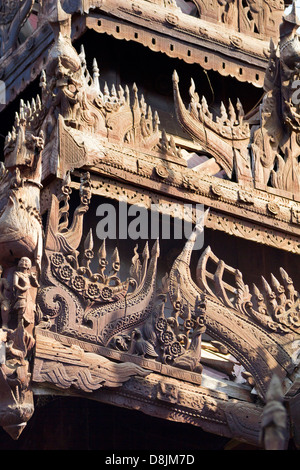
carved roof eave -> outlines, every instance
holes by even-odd
[[[144,45],[155,51],[166,53],[170,57],[183,59],[186,63],[197,63],[207,70],[214,70],[225,76],[231,76],[243,82],[248,82],[258,87],[262,87],[268,58],[269,41],[259,39],[231,30],[224,25],[211,23],[207,21],[184,14],[179,9],[174,12],[174,8],[167,8],[148,2],[130,3],[125,0],[118,0],[113,2],[105,2],[96,9],[86,8],[86,26],[98,32],[112,35],[116,38],[130,40]]]
[[[153,362],[153,369],[144,377],[133,377],[120,387],[107,389],[100,387],[89,392],[88,396],[94,400],[131,409],[135,409],[147,414],[176,422],[190,423],[201,428],[205,431],[230,438],[242,440],[256,446],[261,446],[260,437],[263,406],[254,403],[248,386],[233,383],[212,377],[203,370],[201,385],[189,382],[184,379],[184,371],[178,370],[178,377],[170,377],[161,365],[150,359],[133,356],[126,359],[134,362],[139,361],[146,370]],[[72,362],[76,365],[76,357],[79,351],[90,354],[99,354],[104,357],[118,361],[118,352],[79,340],[43,330],[38,330],[36,336],[36,352],[33,367],[33,379],[32,386],[34,395],[38,396],[44,394],[68,396],[87,396],[86,391],[80,388],[80,378],[75,389],[71,384],[73,377],[69,377],[63,368],[70,362],[70,357],[74,356]],[[51,374],[51,367],[65,372],[65,375],[60,375],[61,383],[53,381],[50,377],[59,379],[59,375]],[[59,350],[52,349],[52,353],[56,356],[51,356],[51,349],[47,348],[47,341],[58,341]],[[44,363],[49,372],[48,382],[41,373]]]
[[[147,45],[151,50],[165,53],[171,57],[180,58],[189,63],[198,63],[207,70],[212,69],[225,76],[232,76],[243,82],[247,81],[258,87],[262,87],[268,57],[269,43],[240,33],[230,34],[226,28],[220,34],[220,27],[203,20],[185,15],[179,11],[180,25],[174,25],[168,15],[169,10],[150,3],[143,2],[143,15],[135,13],[132,6],[125,2],[120,0],[111,7],[106,6],[83,13],[72,11],[72,40],[78,39],[88,27],[100,33],[112,34],[115,38],[130,40]],[[43,18],[38,27],[26,41],[13,51],[9,51],[0,60],[0,79],[6,82],[6,105],[15,99],[32,81],[38,77],[47,62],[49,49],[53,42],[53,31],[48,23]],[[173,50],[170,49],[170,42],[166,40],[169,36],[172,40]],[[136,38],[137,29],[144,33]],[[0,109],[4,109],[5,105],[0,105]],[[175,10],[171,8],[170,15]],[[101,16],[101,26],[98,24]],[[16,59],[22,56],[22,61]],[[140,22],[137,26],[137,17]],[[106,15],[109,8],[109,16]],[[176,38],[173,36],[176,30]]]

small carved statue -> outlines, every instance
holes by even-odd
[[[14,306],[17,312],[18,325],[23,322],[24,327],[34,324],[35,311],[36,311],[35,301],[32,297],[31,291],[31,287],[40,287],[34,273],[31,272],[32,264],[30,259],[26,257],[22,257],[18,264],[18,270],[15,272],[13,280],[13,287],[14,293],[16,300]]]

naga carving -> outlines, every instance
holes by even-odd
[[[212,253],[210,247],[206,248],[199,259],[194,280],[189,267],[191,255],[197,234],[194,232],[181,254],[174,263],[170,275],[170,295],[173,300],[177,297],[179,292],[183,302],[190,305],[192,313],[195,300],[205,292],[206,298],[206,323],[207,333],[226,346],[231,353],[239,360],[245,369],[252,377],[256,390],[264,400],[273,373],[277,374],[278,378],[287,387],[295,380],[297,367],[299,362],[297,351],[299,343],[300,323],[298,307],[299,301],[299,295],[296,291],[292,281],[285,271],[281,269],[282,282],[271,276],[271,286],[263,277],[261,289],[254,285],[251,293],[248,286],[244,284],[241,272],[227,265]],[[225,273],[232,276],[232,282],[224,281]],[[215,269],[208,268],[208,262],[215,264]]]
[[[250,130],[249,125],[244,119],[244,112],[241,102],[238,100],[235,108],[229,100],[228,112],[222,102],[220,109],[220,115],[215,117],[209,110],[205,96],[200,100],[199,96],[195,89],[195,83],[191,80],[191,86],[189,91],[191,100],[188,111],[186,108],[179,93],[179,78],[175,70],[173,76],[173,80],[175,107],[178,120],[182,126],[191,136],[202,144],[205,151],[211,154],[225,171],[228,177],[231,178],[235,168],[237,172],[237,178],[239,182],[245,182],[251,185],[252,179],[250,158],[247,148],[250,136]]]

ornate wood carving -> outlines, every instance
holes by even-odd
[[[25,255],[31,257],[37,246],[42,233],[41,221],[39,213],[39,198],[41,187],[41,154],[44,144],[43,131],[39,132],[35,126],[35,118],[39,111],[38,110],[33,114],[21,101],[20,112],[16,114],[15,124],[11,132],[7,136],[5,144],[5,162],[2,175],[2,185],[6,190],[2,192],[1,199],[2,210],[0,216],[1,233],[0,240],[1,251],[0,260],[2,265],[14,264],[15,259]]]
[[[203,377],[205,385],[195,385],[187,381],[182,369],[182,375],[170,377],[166,366],[162,363],[161,368],[153,369],[152,374],[134,376],[123,384],[121,388],[108,388],[104,386],[92,391],[94,400],[141,411],[149,415],[178,422],[185,423],[200,427],[206,431],[229,437],[244,440],[254,445],[259,445],[262,412],[264,408],[260,405],[252,403],[248,390],[240,389],[229,381],[224,381],[222,390],[220,380],[216,381],[207,377]],[[34,380],[36,373],[37,381],[33,383],[35,392],[38,396],[41,386],[47,392],[54,394],[60,393],[58,388],[51,387],[51,381],[45,382],[39,382],[41,366],[46,368],[46,361],[53,358],[52,351],[43,347],[58,340],[62,351],[66,353],[62,360],[66,363],[69,357],[74,356],[71,352],[73,348],[76,356],[84,351],[89,354],[97,351],[97,357],[101,348],[101,354],[114,358],[118,351],[111,349],[106,351],[99,346],[64,336],[58,335],[50,331],[40,329],[37,333],[37,347],[36,362],[39,366],[34,368]],[[72,395],[84,393],[79,387],[73,388]],[[143,368],[150,364],[151,359],[144,359]],[[58,377],[62,383],[63,377]],[[62,391],[70,389],[61,388]]]
[[[1,347],[0,386],[0,424],[14,439],[18,438],[34,411],[33,396],[31,388],[31,372],[29,358],[32,354],[35,343],[33,331],[35,322],[37,289],[38,285],[36,267],[32,268],[32,264],[29,258],[21,257],[11,279],[10,272],[8,279],[1,277],[2,290],[1,301],[1,327],[0,331]]]
[[[298,138],[299,128],[299,104],[294,99],[294,90],[298,77],[296,57],[299,39],[296,31],[299,24],[294,3],[292,13],[284,18],[280,29],[281,33],[281,40],[278,48],[272,48],[268,70],[265,80],[265,86],[266,94],[260,111],[261,115],[261,127],[253,130],[253,138],[251,144],[254,166],[254,179],[257,187],[265,187],[269,185],[279,190],[287,191],[298,198],[299,190],[299,167],[297,159],[299,152]]]
[[[298,362],[293,345],[296,345],[299,338],[298,295],[294,288],[293,283],[284,270],[281,270],[282,279],[281,283],[272,275],[272,288],[266,280],[262,279],[263,286],[260,290],[254,285],[252,293],[244,283],[240,272],[226,265],[213,254],[209,246],[202,254],[197,265],[196,282],[192,278],[189,267],[191,253],[196,236],[195,232],[174,264],[170,274],[170,294],[172,299],[177,298],[179,292],[183,302],[193,305],[197,297],[205,292],[207,305],[206,310],[206,324],[208,333],[227,347],[238,358],[248,372],[252,375],[256,389],[261,396],[265,397],[272,374],[276,373],[282,382],[287,376],[291,379],[296,371]],[[233,280],[231,285],[223,280],[224,272],[231,273]],[[207,268],[208,258],[216,264],[215,272],[211,272]]]
[[[299,199],[299,167],[297,159],[299,154],[298,136],[299,126],[297,115],[298,104],[293,103],[293,95],[298,74],[295,59],[298,43],[298,36],[296,32],[299,25],[294,8],[293,13],[285,17],[282,22],[280,43],[277,50],[273,48],[271,52],[269,66],[265,81],[266,94],[259,110],[260,124],[252,127],[250,135],[249,124],[243,114],[241,103],[237,103],[237,112],[229,101],[228,113],[222,103],[220,109],[220,116],[214,119],[207,107],[205,97],[200,101],[192,81],[190,92],[191,99],[188,111],[181,100],[178,84],[179,79],[175,71],[173,78],[175,106],[179,121],[187,132],[204,146],[224,169],[230,178],[234,169],[238,182],[244,185],[254,185],[258,188],[266,190],[270,187],[276,188],[278,194],[284,194],[288,197]]]
[[[87,208],[91,189],[86,189],[81,204],[75,211],[72,223],[69,228],[68,213],[68,200],[70,192],[65,185],[62,192],[66,194],[60,209],[57,197],[53,196],[45,237],[45,258],[37,301],[41,317],[37,328],[45,328],[64,334],[83,339],[130,354],[149,358],[191,371],[201,372],[200,358],[201,354],[201,336],[205,329],[205,303],[201,296],[197,301],[193,318],[187,310],[184,314],[184,323],[182,328],[178,322],[179,306],[174,305],[172,320],[164,317],[164,306],[168,289],[164,283],[161,293],[156,293],[155,283],[157,259],[159,255],[158,242],[154,243],[150,254],[146,243],[143,252],[141,261],[136,246],[128,278],[123,282],[119,279],[120,261],[117,249],[113,253],[111,261],[112,269],[110,274],[106,273],[107,260],[105,241],[101,245],[98,254],[98,273],[93,273],[90,269],[90,262],[94,256],[92,231],[90,231],[85,241],[81,261],[77,249],[81,240],[82,228],[82,217]],[[81,187],[81,198],[84,191]]]
[[[190,169],[174,137],[159,129],[159,117],[147,104],[136,88],[100,87],[98,65],[94,60],[92,73],[88,72],[84,49],[78,55],[71,42],[71,15],[63,11],[59,2],[54,2],[49,18],[54,34],[54,43],[40,81],[41,95],[28,104],[21,101],[13,129],[6,138],[0,177],[0,262],[3,268],[0,280],[0,424],[16,439],[33,412],[32,386],[94,398],[132,408],[138,407],[157,416],[198,425],[209,431],[269,447],[285,447],[287,438],[285,432],[297,424],[299,388],[299,294],[287,273],[281,268],[281,280],[271,275],[250,289],[244,282],[241,272],[227,265],[213,254],[209,247],[202,253],[193,278],[189,266],[195,233],[158,286],[159,241],[135,247],[125,280],[121,276],[122,254],[117,249],[109,256],[104,239],[97,253],[91,229],[84,236],[83,223],[94,193],[117,199],[121,192],[148,209],[152,202],[168,202],[162,210],[168,213],[173,202],[203,203],[213,209],[206,216],[206,226],[237,236],[254,240],[299,254],[298,127],[298,109],[292,101],[293,80],[298,78],[295,11],[284,19],[279,50],[272,49],[265,85],[266,91],[258,127],[254,127],[244,114],[241,103],[221,105],[219,117],[213,116],[204,98],[199,99],[193,81],[190,90],[190,108],[186,109],[179,92],[178,77],[174,74],[174,96],[179,122],[214,157]],[[115,2],[82,2],[88,27],[111,33],[131,39],[136,26],[144,31],[145,21],[153,20],[144,40],[177,35],[173,57],[182,57],[176,45],[187,46],[182,39],[194,34],[195,40],[220,39],[217,25],[209,31],[202,29],[207,22],[181,14],[175,3],[160,0],[130,3],[119,0]],[[269,3],[243,5],[239,12],[240,32],[267,35]],[[230,3],[212,11],[227,25],[234,24]],[[223,38],[222,47],[235,46],[233,63],[241,58],[239,35]],[[80,201],[70,218],[71,188],[77,189]],[[240,368],[243,384],[232,382],[234,366]],[[222,375],[220,381],[204,372],[210,367]],[[249,55],[255,48],[246,37],[243,47]],[[208,345],[202,342],[204,332],[216,339]],[[51,176],[54,182],[43,190],[41,183]],[[41,215],[47,213],[47,223],[42,231]],[[262,46],[255,57],[264,62]],[[255,404],[251,394],[253,390],[260,396]],[[81,182],[71,182],[73,172]],[[221,47],[217,62],[223,60]],[[151,41],[154,51],[160,45]],[[235,172],[237,182],[229,181]],[[112,5],[111,16],[105,14]]]
[[[285,7],[284,2],[280,0],[275,2],[266,1],[262,0],[258,1],[224,1],[220,0],[215,2],[204,0],[192,0],[198,10],[200,18],[214,22],[219,22],[234,30],[242,33],[260,37],[268,40],[271,37],[276,38],[278,35],[278,28],[281,21],[283,12]]]
[[[244,112],[241,104],[238,100],[236,110],[230,100],[228,112],[222,102],[220,109],[220,116],[214,119],[208,108],[205,96],[200,102],[198,94],[195,91],[195,86],[192,79],[190,90],[190,95],[191,99],[188,113],[185,107],[180,96],[178,85],[179,79],[175,71],[173,75],[175,105],[178,119],[181,125],[194,137],[203,145],[204,149],[211,154],[231,178],[234,167],[237,171],[237,177],[239,182],[252,182],[250,158],[247,154],[247,146],[249,142],[250,134],[249,124],[243,120]]]
[[[129,40],[143,44],[152,50],[166,53],[168,56],[182,59],[188,63],[197,63],[207,70],[214,70],[225,76],[232,76],[241,81],[248,81],[258,87],[262,86],[269,46],[269,34],[267,40],[253,38],[253,34],[249,36],[235,31],[220,23],[216,24],[210,21],[193,17],[182,13],[180,9],[169,3],[165,6],[157,5],[150,2],[129,3],[125,0],[111,1],[98,5],[98,10],[92,11],[87,3],[85,10],[88,14],[86,20],[86,26],[98,32],[112,35],[116,38]],[[207,41],[208,37],[214,45],[212,50]],[[210,11],[216,11],[215,6],[210,6]],[[278,24],[274,28],[278,37]],[[245,62],[245,54],[248,55],[249,60]]]
[[[70,387],[89,393],[91,393],[102,387],[113,388],[119,387],[133,376],[145,376],[149,374],[148,371],[133,363],[118,363],[97,354],[90,352],[86,352],[78,346],[74,345],[68,347],[57,341],[49,338],[38,335],[38,339],[36,347],[36,357],[34,365],[34,374],[33,381],[39,383],[48,383],[60,389],[70,389]]]
[[[42,251],[42,222],[40,214],[40,204],[42,151],[44,147],[44,136],[41,126],[41,103],[38,99],[30,104],[20,101],[20,110],[16,114],[13,128],[5,140],[4,153],[5,160],[2,166],[1,182],[0,239],[0,262],[2,266],[1,291],[1,347],[3,354],[1,360],[1,385],[0,424],[13,438],[17,439],[33,412],[33,395],[30,387],[31,371],[29,361],[35,344],[34,333],[36,310],[36,298],[40,275]]]
[[[143,95],[139,96],[137,87],[134,83],[131,93],[128,87],[118,89],[113,85],[110,91],[106,83],[101,91],[99,81],[99,71],[96,60],[93,61],[93,71],[92,76],[87,70],[85,53],[83,46],[79,55],[73,47],[70,36],[70,15],[63,13],[61,8],[50,17],[55,37],[55,42],[49,55],[49,63],[41,75],[40,85],[42,90],[43,116],[43,129],[46,136],[46,145],[52,141],[53,148],[52,152],[60,164],[55,163],[55,171],[63,178],[67,171],[86,164],[94,164],[103,158],[107,152],[101,144],[103,138],[105,143],[109,142],[132,148],[141,152],[153,153],[166,160],[186,166],[186,162],[182,159],[180,151],[176,146],[172,137],[168,138],[164,131],[160,131],[158,114],[151,109],[146,103]],[[86,141],[86,134],[91,134],[90,142]],[[58,150],[62,157],[58,160],[57,155]]]

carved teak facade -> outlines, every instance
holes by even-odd
[[[19,443],[46,396],[95,403],[143,415],[146,428],[149,417],[202,431],[210,440],[222,438],[228,449],[241,444],[263,449],[300,448],[300,289],[299,266],[300,244],[300,106],[297,92],[300,75],[300,48],[296,7],[281,0],[16,0],[0,2],[1,55],[0,78],[4,86],[1,108],[2,159],[0,181],[0,256],[1,272],[0,387],[0,426]],[[149,215],[154,203],[160,217],[169,216],[172,228],[177,219],[172,209],[190,207],[194,230],[187,237],[166,239],[162,236],[135,239],[120,236],[121,224],[114,239],[99,237],[99,206],[121,211],[120,201]],[[204,206],[203,224],[196,223],[196,204]],[[202,235],[203,247],[195,247]],[[180,426],[176,432],[180,449]]]

